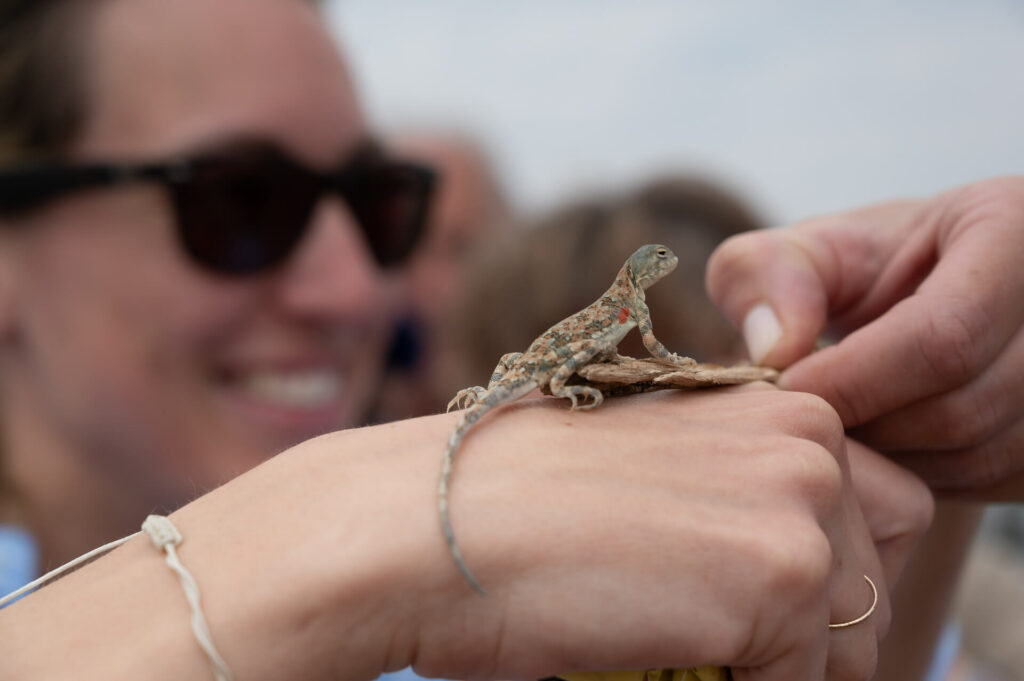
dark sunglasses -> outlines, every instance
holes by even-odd
[[[13,215],[28,211],[62,195],[84,189],[138,182],[158,182],[169,188],[181,243],[195,261],[217,272],[235,275],[259,273],[280,264],[289,256],[307,229],[317,201],[328,191],[343,196],[380,266],[397,265],[411,253],[423,229],[435,183],[435,173],[428,167],[386,159],[378,149],[367,145],[340,167],[327,172],[307,168],[270,144],[252,142],[164,163],[104,163],[77,165],[50,165],[0,171],[0,214]]]

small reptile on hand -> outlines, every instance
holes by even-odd
[[[600,405],[605,397],[599,389],[586,385],[566,385],[569,378],[580,368],[590,363],[616,357],[618,344],[632,328],[638,327],[645,347],[654,358],[669,365],[690,368],[697,364],[693,359],[670,352],[654,336],[649,310],[645,301],[645,290],[677,267],[678,259],[665,245],[649,244],[640,248],[626,261],[609,289],[594,303],[551,327],[530,344],[526,351],[505,354],[499,361],[486,388],[475,386],[460,390],[448,404],[448,408],[468,406],[456,424],[445,451],[438,491],[439,511],[442,529],[451,554],[460,571],[479,594],[487,594],[469,570],[457,545],[450,522],[448,496],[455,454],[468,429],[488,411],[516,400],[538,387],[547,387],[553,396],[569,398],[572,409],[591,409]]]

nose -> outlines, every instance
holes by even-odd
[[[352,214],[339,198],[325,197],[316,206],[307,232],[282,271],[279,293],[282,302],[292,313],[311,318],[334,318],[350,316],[376,316],[379,311],[383,277]]]

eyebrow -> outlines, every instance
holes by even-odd
[[[221,155],[229,157],[240,152],[260,147],[277,149],[289,157],[310,165],[301,155],[285,145],[264,135],[245,133],[236,133],[207,140],[191,145],[180,152],[166,155],[165,159],[193,159]],[[355,144],[337,153],[331,167],[359,158],[377,158],[385,156],[385,148],[376,136],[368,134],[358,139]]]
[[[36,162],[10,168],[0,168],[0,216],[16,216],[62,194],[92,187],[107,186],[143,180],[170,181],[182,175],[192,163],[220,157],[230,162],[232,156],[238,157],[254,150],[265,149],[277,150],[287,158],[293,156],[280,145],[263,136],[253,135],[236,135],[193,146],[190,151],[167,155],[160,159],[153,158],[136,160],[59,160]],[[343,167],[366,160],[373,161],[384,157],[380,144],[371,136],[367,135],[359,140],[347,153],[339,154],[339,160],[332,169],[311,172],[331,172]]]

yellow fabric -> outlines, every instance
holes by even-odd
[[[595,673],[585,672],[559,675],[559,678],[569,681],[729,681],[730,675],[727,668],[711,666],[703,666],[689,669],[659,669],[643,671],[626,671]]]

